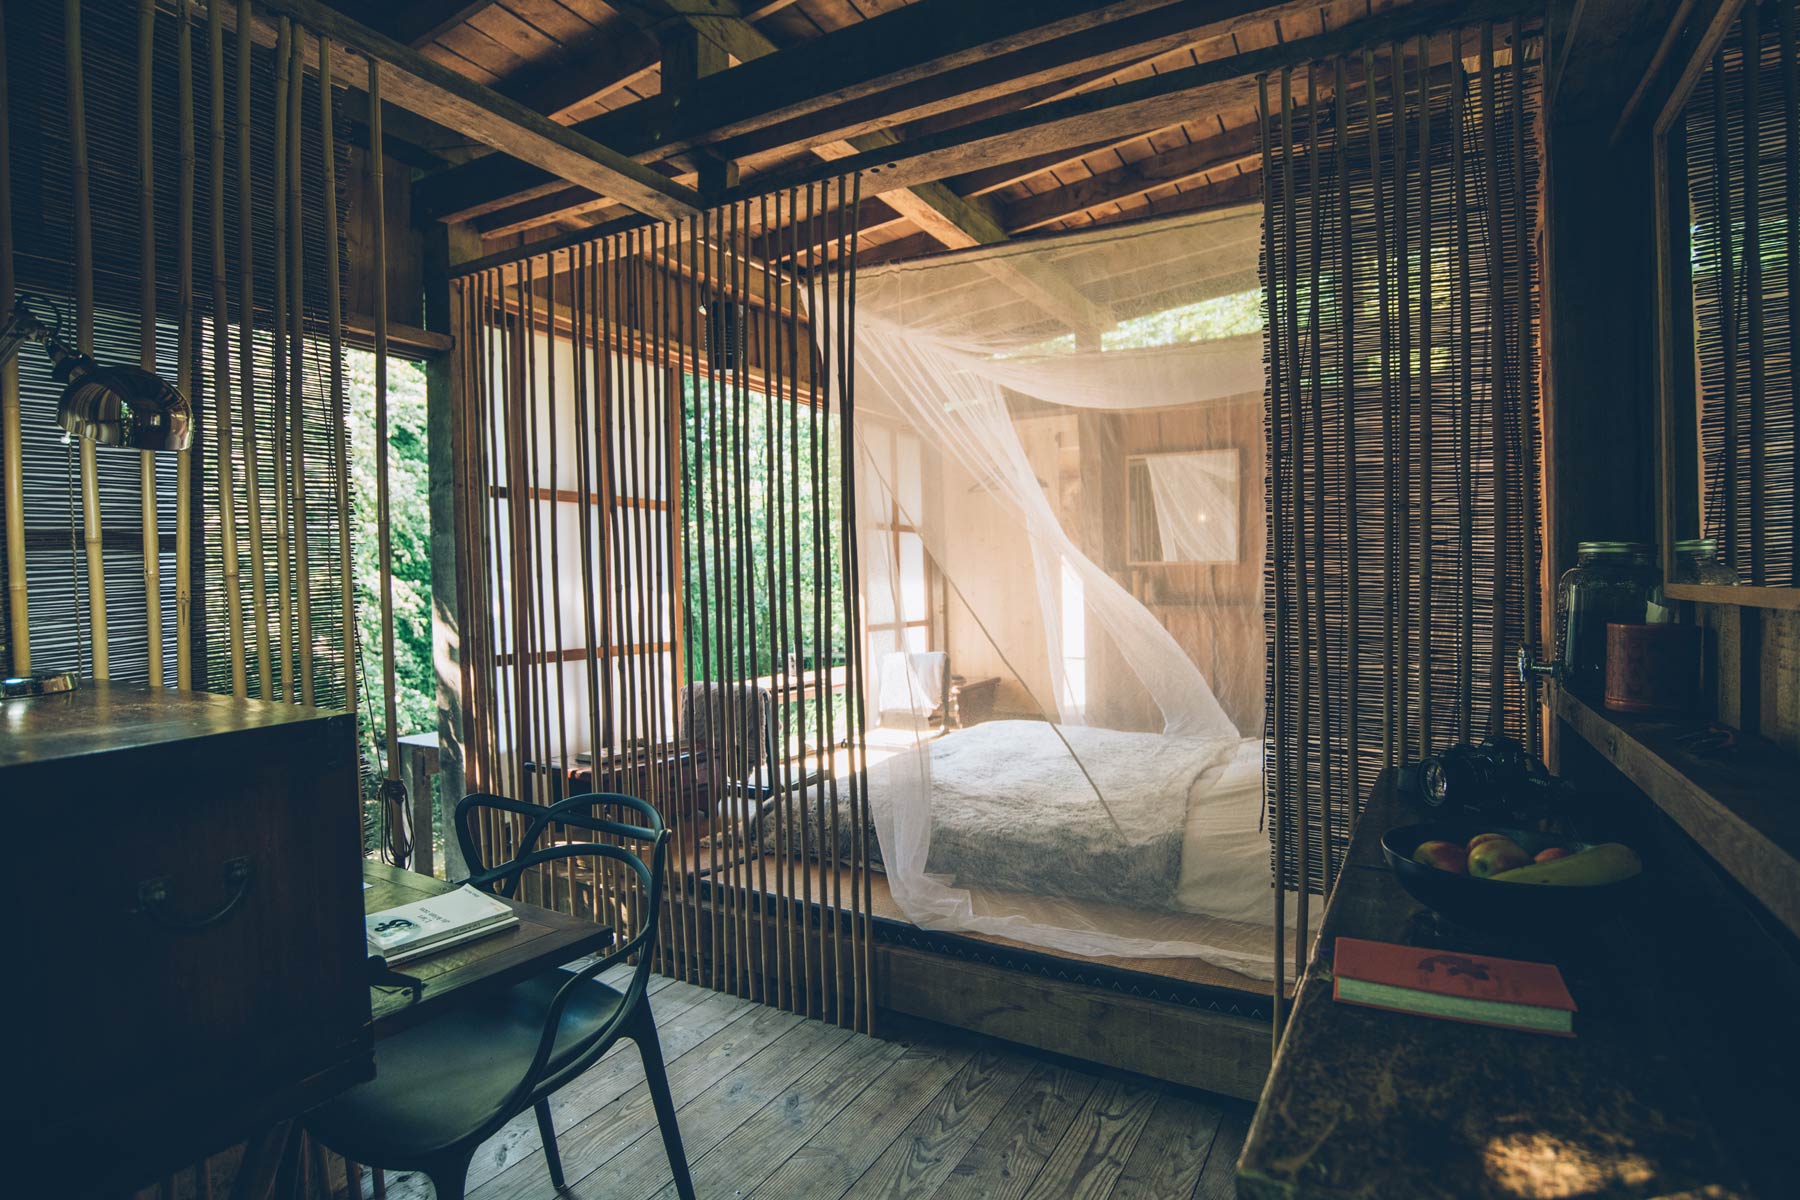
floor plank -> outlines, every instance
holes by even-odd
[[[1098,1082],[1096,1078],[1058,1065],[1040,1062],[998,1118],[954,1168],[936,1195],[943,1200],[1016,1200],[1023,1197]]]
[[[856,1036],[793,1082],[692,1164],[695,1190],[702,1195],[739,1195],[754,1190],[859,1094],[879,1079],[906,1049],[900,1044]],[[672,1182],[656,1194],[656,1200],[678,1200]]]
[[[844,1200],[913,1200],[933,1194],[1020,1088],[1032,1066],[1020,1055],[985,1048],[978,1050],[965,1066],[845,1194]]]
[[[669,1067],[670,1084],[678,1102],[704,1090],[784,1035],[803,1027],[802,1019],[776,1010],[746,1006],[744,1012],[729,1025]],[[657,1127],[648,1089],[638,1087],[612,1100],[573,1127],[558,1130],[558,1142],[567,1180],[582,1180]],[[554,1195],[542,1151],[529,1155],[470,1195],[482,1200],[537,1200]]]
[[[1242,1151],[1249,1124],[1249,1106],[1227,1112],[1210,1149],[1206,1163],[1193,1194],[1195,1200],[1235,1200],[1237,1193],[1235,1181],[1237,1161]]]
[[[1158,1089],[1109,1078],[1093,1090],[1026,1194],[1039,1200],[1099,1200],[1107,1196],[1122,1173],[1137,1140],[1156,1105]]]
[[[1224,1113],[1223,1108],[1166,1091],[1157,1098],[1156,1106],[1112,1191],[1110,1200],[1161,1200],[1192,1195],[1203,1170]]]
[[[845,1195],[863,1174],[965,1067],[972,1055],[970,1048],[933,1038],[910,1045],[875,1082],[866,1088],[791,1156],[752,1195],[758,1200],[837,1200]]]

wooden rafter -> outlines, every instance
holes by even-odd
[[[810,121],[815,141],[828,141],[905,116],[963,106],[977,97],[1014,90],[1032,79],[1082,71],[1096,53],[1088,41],[1121,38],[1106,27],[1116,22],[1131,36],[1167,39],[1226,33],[1240,24],[1281,15],[1290,5],[1265,6],[1250,0],[1126,0],[1098,8],[1078,0],[993,0],[973,7],[960,0],[923,0],[782,51],[778,61],[764,54],[700,83],[684,98],[653,96],[577,124],[574,129],[646,161],[680,156],[698,146],[749,137],[758,130],[785,121]],[[498,156],[420,182],[420,211],[440,219],[461,219],[494,208],[503,197],[527,197],[560,186],[544,172]],[[954,71],[958,89],[940,93],[953,98],[947,106],[929,98],[945,73]],[[836,112],[855,115],[836,132],[829,127]],[[974,75],[983,71],[991,75],[984,93]],[[1029,70],[1024,82],[1005,75],[1012,70]],[[1156,25],[1137,22],[1139,16],[1155,17]],[[1132,57],[1121,52],[1117,66]]]
[[[391,100],[404,108],[517,157],[530,157],[542,169],[611,196],[641,212],[664,218],[676,218],[699,210],[699,195],[607,147],[569,129],[421,55],[417,51],[314,0],[259,0],[259,10],[288,16],[362,58],[382,62]]]

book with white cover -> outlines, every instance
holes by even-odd
[[[391,966],[518,925],[519,919],[508,904],[467,884],[453,892],[365,915],[366,936],[370,953],[384,958]]]

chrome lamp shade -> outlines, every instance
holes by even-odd
[[[0,328],[0,364],[10,359],[24,340],[41,343],[53,364],[52,377],[65,385],[58,403],[58,425],[72,436],[87,439],[99,445],[126,447],[146,451],[184,451],[192,442],[190,403],[179,391],[157,375],[134,366],[106,366],[64,345],[55,331],[38,320],[20,297]]]

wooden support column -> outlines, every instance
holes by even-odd
[[[430,525],[433,656],[437,695],[439,779],[445,819],[444,854],[445,879],[466,879],[469,870],[450,824],[456,802],[465,794],[466,728],[468,702],[462,691],[465,626],[463,619],[462,582],[467,564],[458,563],[465,541],[457,535],[466,521],[480,521],[483,510],[459,486],[458,457],[466,452],[461,389],[464,383],[456,367],[463,332],[449,282],[449,268],[480,255],[480,237],[470,225],[464,223],[432,227],[425,238],[423,272],[426,328],[451,335],[458,345],[426,362],[428,481]],[[422,854],[429,843],[429,829],[416,833]],[[408,785],[429,788],[429,779]]]

